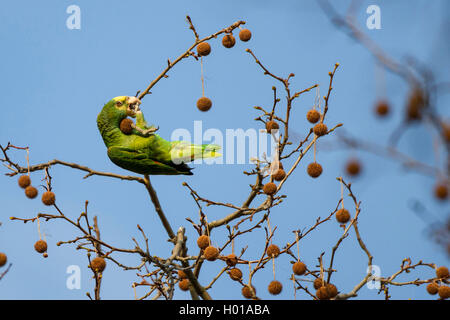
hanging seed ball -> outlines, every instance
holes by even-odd
[[[216,260],[219,255],[219,253],[218,249],[212,246],[208,246],[204,251],[204,253],[203,253],[206,260],[211,261],[212,261]]]
[[[4,266],[7,262],[7,257],[5,253],[0,252],[0,267]]]
[[[42,201],[45,205],[50,206],[55,204],[55,195],[54,193],[50,191],[46,191],[42,196]]]
[[[106,262],[104,258],[100,257],[95,257],[91,262],[91,269],[97,272],[101,272],[100,273],[104,271],[106,267]]]
[[[320,119],[320,112],[314,109],[312,109],[307,112],[306,117],[309,122],[314,124],[318,122]]]
[[[197,244],[200,249],[205,249],[209,246],[210,240],[208,236],[206,235],[201,235],[197,240]]]
[[[235,44],[236,41],[234,36],[231,34],[226,34],[222,39],[222,43],[224,47],[228,48],[232,48]]]
[[[360,174],[361,170],[361,166],[359,161],[355,159],[351,160],[349,160],[346,165],[346,171],[348,175],[353,176],[357,176]]]
[[[31,185],[31,180],[29,176],[27,175],[23,175],[19,177],[18,182],[18,183],[20,187],[25,189],[26,188]]]
[[[247,285],[242,288],[242,294],[245,298],[250,299],[253,297],[252,288],[253,290],[253,291],[256,296],[256,290],[253,284],[251,289],[248,285]]]
[[[273,258],[277,257],[280,253],[280,250],[278,246],[274,244],[270,244],[272,245],[269,245],[266,251],[266,252],[268,256]]]
[[[325,300],[329,299],[328,291],[326,287],[324,286],[323,286],[318,289],[317,289],[316,293],[316,297],[320,300]]]
[[[322,136],[326,134],[328,131],[328,130],[327,126],[323,123],[319,123],[315,125],[313,129],[314,133],[318,136]]]
[[[276,193],[277,189],[277,188],[276,184],[272,182],[267,182],[263,187],[263,192],[268,195],[272,195]]]
[[[438,293],[438,290],[439,286],[435,283],[429,283],[426,288],[427,291],[430,295],[434,295]]]
[[[127,117],[120,122],[120,128],[121,132],[127,135],[131,134],[133,130],[132,125],[133,125],[133,121]]]
[[[336,219],[339,223],[343,224],[347,223],[350,219],[350,214],[348,210],[346,209],[341,209],[336,212]]]
[[[281,293],[282,289],[282,285],[281,282],[274,280],[275,281],[271,281],[268,287],[268,289],[269,293],[273,295],[277,295]]]
[[[237,268],[234,268],[230,270],[229,274],[231,279],[237,281],[239,281],[242,277],[243,275],[241,270]]]
[[[209,110],[212,106],[212,102],[209,98],[205,97],[201,97],[197,102],[197,108],[201,111],[205,112]]]
[[[273,179],[276,181],[280,181],[284,179],[286,175],[286,172],[282,169],[281,168],[279,169],[273,174],[272,175]]]
[[[28,198],[32,199],[36,198],[38,194],[38,190],[34,187],[33,186],[29,186],[25,188],[25,194]]]
[[[447,267],[443,266],[440,267],[436,269],[436,274],[437,278],[442,279],[447,279],[449,276],[449,271]]]
[[[272,133],[272,131],[275,131],[279,129],[279,127],[278,123],[272,120],[267,122],[266,123],[266,129],[268,133]]]
[[[235,254],[231,254],[227,256],[226,255],[225,261],[226,259],[226,264],[231,267],[236,265],[238,261],[238,260]]]
[[[316,178],[320,176],[321,175],[323,170],[321,165],[319,163],[315,162],[311,163],[310,163],[307,168],[307,172],[312,178]]]
[[[388,115],[390,110],[389,105],[386,101],[380,101],[376,104],[375,109],[375,111],[378,116],[380,117],[384,117]]]
[[[180,279],[186,279],[187,277],[186,273],[182,270],[178,270],[177,272],[179,280]]]
[[[322,278],[316,278],[313,283],[314,289],[316,289],[316,290],[325,285],[326,285],[326,282],[323,281]]]
[[[299,261],[295,263],[294,263],[292,267],[293,273],[296,275],[303,275],[306,271],[306,267],[305,263]]]
[[[440,183],[436,185],[434,190],[435,196],[437,199],[441,200],[445,200],[448,196],[448,190],[447,185],[443,183]]]
[[[450,298],[450,288],[449,286],[441,285],[440,287],[439,285],[438,293],[441,299],[446,299]]]
[[[197,45],[197,51],[199,56],[206,56],[210,54],[211,50],[211,46],[206,42],[202,42]]]
[[[246,29],[242,29],[239,33],[239,36],[240,40],[246,42],[250,40],[252,35],[250,31],[251,30]]]
[[[39,253],[43,253],[47,251],[47,244],[46,242],[42,240],[38,240],[34,245],[35,250]]]
[[[406,116],[408,121],[417,120],[421,119],[422,114],[421,113],[422,109],[425,105],[425,100],[423,92],[421,89],[417,88],[413,90],[408,99],[407,105]]]
[[[183,291],[185,291],[189,290],[189,287],[190,283],[189,279],[184,279],[180,281],[179,280],[178,286],[179,284],[179,288]]]
[[[48,253],[46,251],[44,254],[43,252],[43,257],[46,258],[48,257]]]
[[[338,292],[337,287],[335,285],[331,284],[328,284],[324,287],[327,289],[328,297],[331,298],[335,298],[333,297],[337,296]]]

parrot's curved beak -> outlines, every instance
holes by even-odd
[[[129,96],[127,99],[127,105],[128,103],[127,112],[127,116],[134,118],[136,117],[136,113],[140,111],[140,107],[138,106],[142,103],[141,102],[138,98]]]

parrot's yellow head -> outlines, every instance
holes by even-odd
[[[136,113],[141,110],[140,109],[139,104],[140,106],[141,102],[138,98],[130,96],[119,96],[112,99],[114,103],[115,108],[123,112],[128,116],[134,118],[136,117]]]

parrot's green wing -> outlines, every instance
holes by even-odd
[[[119,147],[113,146],[108,148],[108,156],[111,160],[114,163],[120,167],[137,173],[159,175],[180,175],[178,174],[192,175],[191,169],[183,163],[179,164],[169,163],[163,163],[149,158],[148,154],[124,147]]]

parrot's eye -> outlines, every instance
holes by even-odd
[[[116,104],[118,106],[122,106],[123,103],[121,101],[117,101]]]

